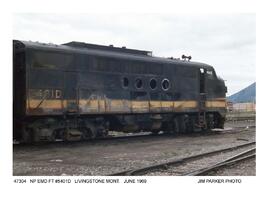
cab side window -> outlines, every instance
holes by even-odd
[[[210,69],[206,69],[206,74],[207,78],[212,79],[216,79],[216,75],[214,71],[215,70]]]

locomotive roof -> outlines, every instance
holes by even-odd
[[[160,57],[151,56],[152,52],[148,51],[132,49],[122,48],[110,46],[97,45],[93,44],[88,44],[80,42],[70,42],[65,44],[59,45],[49,43],[49,44],[42,43],[38,42],[13,40],[18,43],[24,48],[28,48],[45,50],[49,50],[61,52],[89,54],[93,55],[109,57],[114,58],[120,58],[132,60],[153,62],[158,63],[167,63],[192,66],[200,68],[213,68],[212,66],[204,63],[189,61],[179,59],[175,59]]]

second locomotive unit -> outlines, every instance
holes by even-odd
[[[216,128],[223,128],[226,110],[226,87],[223,80],[217,76],[213,67],[206,64],[180,59],[153,57],[151,52],[120,47],[106,46],[74,42],[67,43],[62,45],[44,44],[36,42],[13,40],[13,104],[14,138],[19,141],[35,141],[46,140],[53,141],[60,138],[65,140],[84,139],[89,139],[107,135],[109,131],[133,132],[148,131],[156,133],[160,131],[167,132],[172,132],[177,134]]]

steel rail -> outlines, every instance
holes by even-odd
[[[212,171],[214,171],[221,168],[238,163],[254,157],[256,156],[256,153],[251,153],[256,151],[256,148],[252,148],[250,149],[245,151],[241,153],[235,155],[222,161],[210,166],[190,172],[181,175],[186,176],[195,176],[204,175]]]
[[[215,155],[215,154],[241,148],[255,144],[257,143],[255,142],[250,142],[227,148],[216,150],[208,152],[195,155],[183,158],[177,159],[179,160],[170,161],[163,163],[156,164],[139,168],[137,169],[131,169],[123,171],[110,174],[107,176],[132,176],[141,175],[148,172],[151,172],[162,169],[166,169],[170,166],[179,165],[194,159],[201,158],[208,156]]]

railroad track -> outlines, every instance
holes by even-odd
[[[200,169],[190,172],[183,174],[186,176],[193,176],[206,175],[211,172],[223,168],[227,166],[231,166],[231,165],[239,163],[249,159],[257,157],[256,156],[256,148],[254,147],[243,152],[235,155],[227,159],[210,166]]]
[[[109,176],[133,176],[146,175],[158,173],[157,175],[164,175],[164,173],[168,174],[168,173],[176,175],[190,176],[199,175],[204,175],[211,171],[230,165],[241,162],[248,159],[255,157],[255,146],[256,142],[245,143],[240,145],[208,152],[179,159],[177,160],[169,161],[164,163],[156,164],[139,168],[127,170],[115,173],[110,174]],[[197,160],[201,160],[208,157],[208,158],[212,157],[212,158],[220,154],[225,153],[229,153],[233,151],[241,150],[245,147],[245,150],[237,154],[231,155],[224,160],[219,160],[214,163],[210,163],[210,164],[202,167],[202,168],[197,169],[191,168],[193,169],[187,171],[189,165],[193,163]],[[253,148],[247,149],[246,148],[250,146]],[[185,167],[185,169],[181,168]],[[177,170],[174,169],[177,168]]]

